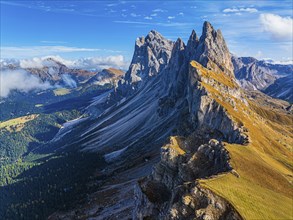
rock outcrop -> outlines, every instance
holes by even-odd
[[[166,67],[169,62],[174,43],[171,41],[165,38],[159,33],[157,31],[151,30],[146,37],[140,37],[136,39],[133,57],[128,70],[125,75],[124,79],[119,81],[118,85],[114,93],[110,94],[109,101],[110,106],[115,103],[126,97],[128,97],[135,93],[138,89],[144,86],[146,82],[152,78],[157,75]]]
[[[228,219],[242,219],[236,210],[227,202],[209,190],[202,188],[195,179],[204,178],[222,172],[228,171],[232,169],[228,161],[229,157],[228,153],[219,141],[212,139],[206,144],[201,145],[198,147],[189,145],[187,140],[183,140],[177,137],[171,137],[170,143],[162,147],[161,160],[154,169],[151,176],[140,180],[136,190],[136,199],[137,203],[134,211],[133,219]]]
[[[168,63],[171,56],[171,52],[173,47],[173,42],[164,38],[161,34],[153,30],[145,37],[136,38],[134,54],[128,71],[125,76],[125,80],[128,84],[146,80],[150,77],[154,76],[164,69],[164,68]]]
[[[205,22],[203,27],[203,31],[196,48],[196,52],[194,54],[191,58],[197,61],[203,65],[203,66],[213,70],[217,72],[225,72],[229,76],[233,76],[233,65],[231,61],[231,57],[228,48],[222,35],[221,30],[216,31],[213,27],[209,22]]]

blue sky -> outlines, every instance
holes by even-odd
[[[269,58],[276,60],[292,60],[292,1],[235,1],[231,0],[227,1],[5,1],[1,1],[1,58],[28,58],[52,55],[58,55],[68,59],[73,59],[85,57],[96,57],[123,56],[124,60],[130,62],[133,52],[135,39],[140,36],[144,36],[152,29],[159,31],[162,35],[175,41],[179,36],[186,42],[193,28],[200,36],[203,22],[207,20],[217,29],[221,29],[231,52],[241,56],[253,56],[260,59]]]

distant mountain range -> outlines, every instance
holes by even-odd
[[[27,64],[25,68],[20,66],[17,62],[5,62],[1,67],[1,71],[17,70],[21,69],[26,71],[31,74],[37,77],[44,82],[49,82],[53,85],[57,84],[61,86],[70,87],[75,87],[88,81],[92,83],[96,82],[103,83],[116,83],[120,80],[123,75],[123,71],[116,69],[112,68],[108,69],[105,69],[101,71],[92,71],[80,69],[75,69],[69,68],[61,62],[54,59],[54,58],[49,57],[41,61],[43,62],[41,67]]]
[[[235,77],[237,78],[243,88],[249,90],[259,90],[273,97],[293,102],[292,96],[293,90],[292,91],[293,75],[293,65],[291,64],[286,65],[276,64],[269,63],[265,61],[260,61],[254,58],[250,57],[240,57],[232,56],[232,60],[234,68]]]

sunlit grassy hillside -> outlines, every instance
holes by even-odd
[[[0,129],[4,128],[11,132],[14,131],[19,131],[23,128],[25,123],[34,119],[39,116],[37,115],[39,114],[31,114],[33,115],[29,115],[21,117],[20,117],[13,119],[1,122],[0,123]]]
[[[251,100],[246,104],[228,94],[223,94],[207,84],[201,83],[210,93],[216,101],[222,105],[234,119],[244,125],[248,130],[248,135],[250,140],[248,145],[239,145],[226,143],[226,147],[230,154],[232,166],[240,176],[238,177],[230,173],[221,175],[214,178],[200,181],[201,185],[212,190],[232,203],[234,206],[245,219],[293,219],[293,187],[292,189],[293,174],[292,170],[293,166],[292,148],[293,144],[292,125],[292,114],[266,108]],[[228,97],[235,100],[236,108],[224,101]],[[223,78],[217,76],[216,80],[221,84]],[[196,65],[195,68],[199,68],[206,71],[203,67]],[[208,77],[213,77],[210,73]]]

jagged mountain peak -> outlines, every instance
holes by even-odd
[[[131,94],[143,85],[147,81],[151,78],[161,73],[166,68],[170,69],[174,68],[179,70],[183,62],[187,63],[193,60],[199,62],[202,66],[219,73],[224,73],[230,77],[234,77],[230,53],[220,30],[216,31],[209,22],[205,22],[203,26],[203,32],[200,39],[193,29],[186,46],[180,37],[175,43],[165,38],[155,30],[151,30],[145,37],[136,38],[134,54],[128,71],[126,72],[125,77],[119,84],[117,91],[119,91],[117,96],[127,96]],[[186,63],[184,68],[188,67]]]
[[[211,24],[210,22],[206,21],[205,21],[203,25],[202,34],[203,37],[205,37],[210,34],[211,34],[215,35],[216,33],[215,29],[214,28]]]
[[[233,65],[231,61],[231,56],[228,48],[220,30],[216,31],[210,23],[206,21],[203,26],[202,32],[195,54],[192,55],[192,59],[193,58],[204,66],[217,72],[225,72],[228,76],[233,76]]]
[[[159,32],[155,30],[151,30],[146,37],[147,38],[151,39],[151,40],[155,38],[158,38],[163,39],[164,38]]]
[[[201,37],[202,39],[211,38],[223,38],[223,37],[222,33],[220,29],[216,30],[212,25],[210,22],[206,21],[205,21],[203,25],[202,31],[202,35]]]
[[[193,39],[195,35],[196,36],[197,35],[194,29],[193,29],[190,36],[190,39],[192,37]]]
[[[151,30],[144,38],[144,36],[140,37],[137,38],[136,41],[135,45],[139,47],[140,47],[146,44],[147,43],[151,43],[153,41],[160,42],[164,42],[169,41],[163,37],[160,33],[155,30]],[[168,42],[171,43],[171,41]]]
[[[125,76],[125,80],[127,84],[137,83],[138,82],[142,82],[153,76],[158,74],[168,63],[171,56],[171,52],[173,48],[174,43],[171,41],[165,38],[159,33],[157,31],[151,30],[146,37],[141,37],[136,39],[135,48],[134,54],[128,71]]]
[[[193,57],[192,55],[194,54],[197,48],[199,41],[199,39],[195,31],[196,30],[192,30],[192,32],[187,43],[187,56],[191,58]]]
[[[177,38],[176,43],[175,41],[174,48],[176,46],[185,47],[185,45],[182,39],[181,38]]]
[[[186,46],[181,38],[178,38],[173,47],[173,48],[170,61],[168,67],[170,70],[171,71],[177,71],[182,67],[183,63],[184,62],[186,58],[185,53]]]
[[[191,44],[198,43],[199,39],[195,31],[196,30],[192,30],[192,31],[187,44]]]
[[[144,45],[145,41],[145,38],[143,37],[139,37],[136,39],[135,46],[136,47],[142,47],[140,46]]]

